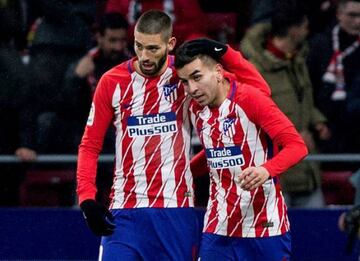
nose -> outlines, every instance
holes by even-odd
[[[138,59],[141,61],[148,61],[150,60],[149,51],[148,52],[145,48],[144,50],[139,51],[138,55]]]
[[[126,42],[122,41],[118,41],[113,45],[113,49],[118,52],[122,52],[126,45]]]
[[[190,80],[188,83],[188,91],[190,95],[196,95],[196,94],[198,90],[197,84]]]

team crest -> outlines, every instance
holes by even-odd
[[[164,96],[165,98],[168,102],[173,103],[176,101],[177,97],[177,84],[173,84],[169,83],[170,84],[166,84],[163,86]]]
[[[233,118],[227,118],[224,120],[223,127],[223,134],[231,138],[232,138],[235,132],[235,120],[237,119]]]

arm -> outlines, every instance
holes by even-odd
[[[240,186],[245,190],[250,191],[257,188],[263,184],[269,177],[273,177],[278,175],[290,168],[304,158],[308,152],[305,144],[300,135],[288,118],[284,115],[270,98],[254,89],[249,89],[250,94],[242,105],[248,113],[251,120],[269,135],[274,144],[281,148],[278,154],[274,157],[266,162],[261,166],[249,167],[243,170],[239,177]]]
[[[221,57],[220,61],[224,68],[226,70],[235,74],[236,77],[239,82],[248,84],[248,85],[256,87],[260,90],[265,94],[269,96],[271,95],[271,91],[269,86],[261,75],[257,70],[254,65],[244,58],[240,52],[236,51],[228,45],[225,54]]]
[[[112,94],[116,84],[111,84],[104,76],[99,82],[95,92],[92,107],[81,143],[79,147],[77,175],[77,184],[78,182],[77,190],[80,205],[85,199],[95,199],[96,189],[96,185],[95,181],[96,179],[97,163],[98,157],[102,147],[104,136],[113,116],[112,99]]]
[[[209,170],[207,166],[207,161],[204,149],[203,149],[198,153],[191,159],[190,166],[191,171],[194,178],[203,176],[208,174],[209,172]]]
[[[260,93],[254,89],[249,89],[249,94],[247,105],[248,107],[252,106],[251,111],[252,111],[251,120],[263,129],[270,137],[273,143],[279,147],[280,149],[279,153],[262,165],[269,173],[271,177],[277,176],[302,160],[306,156],[308,152],[305,144],[299,133],[296,130],[294,126],[290,121],[280,110],[270,98]]]

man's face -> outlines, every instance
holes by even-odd
[[[340,5],[337,12],[337,16],[339,23],[340,27],[344,30],[349,34],[353,35],[357,35],[360,34],[360,2],[349,2],[344,5]]]
[[[161,34],[147,34],[141,33],[135,30],[134,35],[135,40],[134,43],[134,49],[138,59],[138,64],[139,68],[144,75],[153,76],[159,74],[161,70],[164,66],[167,59],[168,52],[172,50],[175,44],[173,37],[167,42],[162,39]]]
[[[97,39],[99,47],[102,51],[105,57],[106,58],[112,61],[117,62],[117,61],[121,62],[121,59],[123,59],[125,52],[127,48],[128,40],[127,33],[126,29],[112,29],[106,28],[103,35],[99,33],[97,37]]]
[[[186,92],[197,102],[202,106],[217,106],[221,103],[219,95],[220,89],[219,83],[222,76],[221,73],[221,69],[220,65],[206,65],[198,58],[193,61],[189,63],[182,68],[177,70],[178,75],[184,85]]]
[[[309,31],[309,24],[308,19],[305,19],[303,23],[297,26],[294,26],[289,29],[289,34],[291,38],[296,44],[301,45],[306,39],[308,35]]]

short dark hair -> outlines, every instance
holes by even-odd
[[[213,65],[217,63],[217,61],[210,56],[209,56],[205,54],[191,54],[193,53],[189,48],[189,41],[184,43],[179,47],[178,47],[175,53],[175,67],[176,69],[180,69],[182,68],[193,61],[198,58],[205,64],[211,66],[209,65]]]
[[[129,26],[128,22],[127,21],[121,14],[117,13],[105,13],[100,19],[98,26],[98,30],[101,35],[104,35],[106,29],[123,29],[127,30]]]
[[[290,28],[295,26],[299,26],[304,23],[307,17],[303,8],[300,4],[295,1],[280,1],[278,8],[278,10],[271,19],[271,32],[272,36],[284,37],[287,36],[288,32]]]
[[[149,10],[141,15],[138,20],[134,29],[141,33],[148,34],[161,34],[163,39],[163,40],[167,41],[171,37],[172,33],[172,23],[171,19],[167,14],[162,11],[158,10]]]

